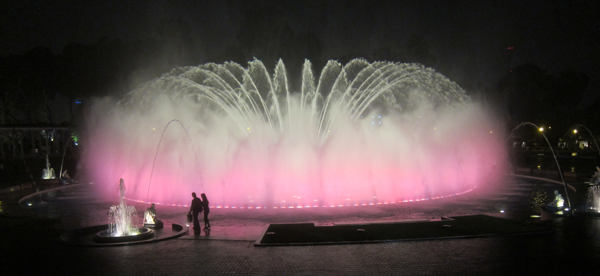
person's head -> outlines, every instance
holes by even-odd
[[[192,195],[193,198],[196,198],[197,197],[195,192],[193,192]]]
[[[204,202],[205,200],[206,202],[207,198],[204,192],[203,194],[202,192],[201,197]]]
[[[154,209],[155,208],[155,204],[153,203],[152,202],[151,208]]]

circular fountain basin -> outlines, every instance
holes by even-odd
[[[94,242],[99,243],[115,243],[128,242],[145,240],[150,239],[154,237],[154,230],[147,228],[139,228],[139,233],[132,235],[119,236],[115,236],[107,230],[101,231],[95,234],[93,238]]]

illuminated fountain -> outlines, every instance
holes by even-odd
[[[503,172],[503,146],[502,135],[491,116],[469,98],[459,86],[433,70],[420,65],[385,62],[370,63],[362,59],[356,59],[343,66],[335,61],[329,61],[316,79],[310,61],[305,62],[298,84],[289,81],[283,62],[279,61],[272,76],[260,60],[251,61],[246,69],[237,63],[211,64],[176,69],[130,93],[118,101],[106,98],[95,102],[88,119],[86,153],[83,157],[87,174],[105,194],[111,193],[110,180],[123,177],[128,179],[128,199],[165,205],[188,205],[190,192],[203,192],[210,196],[215,208],[242,208],[246,209],[330,207],[389,204],[442,198],[468,192],[479,186],[493,182],[493,178]],[[174,118],[182,124],[166,127]]]
[[[94,235],[94,241],[101,243],[111,243],[142,240],[151,238],[155,235],[153,229],[143,228],[138,228],[136,221],[138,220],[137,216],[137,212],[134,206],[130,206],[126,205],[124,197],[126,191],[123,179],[120,179],[120,204],[117,206],[111,206],[109,210],[108,225],[108,229],[99,232]]]
[[[55,173],[54,169],[50,167],[50,164],[49,159],[47,154],[46,156],[46,169],[45,167],[42,171],[42,179],[55,179]]]
[[[588,184],[593,185],[588,188],[586,196],[585,208],[585,212],[590,213],[597,215],[600,211],[600,168],[596,167],[597,170],[588,183]]]
[[[588,191],[586,201],[586,206],[587,211],[600,213],[600,186],[593,186],[588,189]]]

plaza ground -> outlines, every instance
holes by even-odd
[[[30,275],[34,273],[76,275],[196,275],[200,274],[283,275],[481,275],[569,274],[574,275],[593,274],[600,270],[600,219],[592,217],[565,217],[543,222],[529,216],[523,203],[534,187],[556,188],[550,184],[514,178],[504,187],[446,200],[390,206],[369,206],[346,209],[268,211],[264,212],[216,209],[211,211],[212,228],[208,237],[204,231],[200,237],[189,235],[174,239],[144,244],[110,247],[89,247],[68,245],[57,241],[66,230],[106,223],[107,202],[94,201],[85,191],[65,195],[36,208],[20,208],[4,195],[0,219],[1,243],[0,271],[9,275]],[[511,216],[522,220],[523,225],[542,225],[550,230],[534,233],[520,232],[482,237],[466,236],[455,238],[402,239],[393,241],[372,243],[366,242],[319,245],[272,246],[254,246],[264,233],[265,227],[272,223],[313,223],[319,226],[424,220],[473,215],[484,214],[501,217]],[[157,207],[158,216],[166,222],[184,224],[185,207]],[[136,206],[139,211],[144,206]]]

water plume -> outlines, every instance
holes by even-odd
[[[490,182],[502,170],[503,140],[493,118],[480,106],[472,101],[458,85],[431,69],[420,65],[386,62],[370,63],[362,59],[356,59],[345,65],[330,60],[316,80],[310,61],[304,63],[299,89],[291,90],[283,61],[278,63],[272,77],[260,60],[254,60],[245,68],[236,63],[214,64],[177,68],[133,91],[117,101],[107,98],[96,101],[88,117],[86,153],[83,158],[87,174],[104,192],[111,193],[116,181],[121,178],[127,180],[129,199],[179,205],[189,204],[191,192],[205,192],[217,208],[296,208],[370,205],[434,199],[463,193]],[[165,130],[166,124],[175,118],[183,125],[172,124]]]

